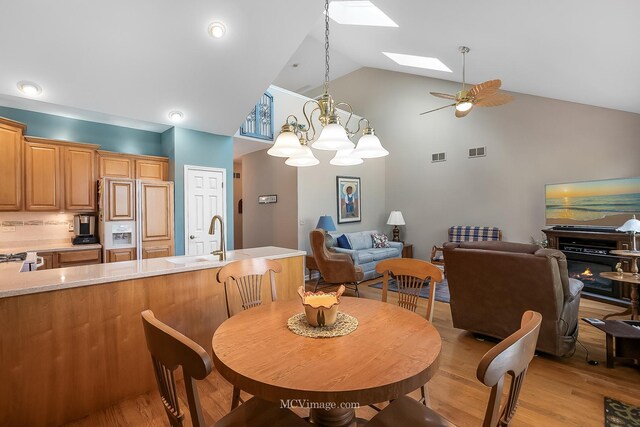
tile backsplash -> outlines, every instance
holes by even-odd
[[[73,224],[73,214],[67,213],[17,212],[0,212],[0,244],[38,240],[43,241],[55,241],[68,240],[73,237],[73,231],[69,231]]]

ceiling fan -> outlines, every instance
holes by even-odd
[[[430,92],[430,94],[436,97],[455,101],[454,103],[421,113],[422,115],[450,107],[455,106],[455,116],[459,118],[464,117],[472,110],[474,106],[485,107],[490,107],[502,105],[511,101],[512,97],[505,93],[499,91],[501,84],[501,80],[497,79],[488,81],[472,86],[469,90],[465,90],[465,58],[470,49],[465,46],[460,46],[459,49],[463,56],[463,81],[462,90],[453,95],[435,92]]]

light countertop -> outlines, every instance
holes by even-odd
[[[217,256],[182,256],[79,266],[20,273],[21,262],[15,262],[0,264],[0,298],[85,286],[170,274],[207,269],[217,268],[236,260],[255,258],[264,258],[275,259],[306,255],[305,251],[270,246],[227,251],[227,261],[218,261]]]

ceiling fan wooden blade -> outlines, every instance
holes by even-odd
[[[432,110],[426,111],[422,113],[419,114],[422,115],[436,111],[446,108],[451,107],[457,105],[454,103],[452,104],[443,106]]]
[[[488,81],[475,85],[468,91],[467,96],[471,98],[479,98],[486,97],[498,92],[498,91],[501,86],[501,80],[497,79]]]
[[[443,99],[456,100],[456,97],[457,96],[448,94],[435,92],[430,92],[430,94],[436,97],[443,98]]]
[[[490,107],[502,105],[512,101],[513,97],[511,95],[501,92],[492,95],[484,98],[478,99],[474,102],[474,105],[482,107]]]
[[[465,111],[460,111],[456,109],[455,112],[455,117],[460,118],[464,117],[470,113],[472,111],[473,107],[472,106],[469,110]]]

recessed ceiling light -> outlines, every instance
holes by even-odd
[[[329,5],[329,17],[340,24],[349,25],[376,26],[389,27],[399,27],[396,23],[370,1],[332,1]]]
[[[178,111],[171,111],[168,115],[169,119],[173,122],[180,122],[183,120],[184,116],[184,115],[182,112]]]
[[[225,35],[226,31],[226,27],[225,26],[222,22],[216,21],[210,24],[208,28],[208,32],[210,36],[217,39],[221,38]]]
[[[382,52],[385,55],[400,65],[421,68],[449,72],[453,72],[449,68],[438,59],[436,58],[411,55],[394,53]]]
[[[17,83],[18,90],[27,96],[31,97],[35,97],[39,96],[42,92],[42,88],[37,84],[32,82],[26,81],[21,81]]]

